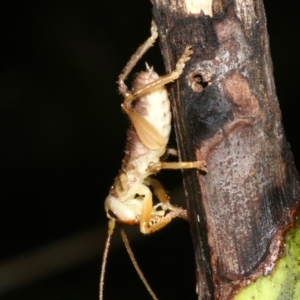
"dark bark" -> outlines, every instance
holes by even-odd
[[[249,281],[269,272],[282,252],[282,238],[284,231],[292,225],[299,198],[299,188],[298,179],[289,145],[285,140],[279,107],[274,85],[265,16],[262,0],[246,1],[213,0],[211,16],[202,12],[190,14],[185,7],[184,1],[160,0],[152,0],[154,17],[158,25],[161,45],[167,71],[172,71],[177,60],[187,45],[192,45],[194,53],[184,69],[184,74],[172,89],[175,126],[179,150],[183,161],[206,160],[208,171],[206,175],[190,171],[184,171],[184,185],[188,202],[188,210],[197,268],[197,287],[199,299],[229,299]]]

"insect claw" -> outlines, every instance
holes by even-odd
[[[195,168],[206,173],[208,172],[207,168],[206,167],[206,162],[204,161],[196,161],[195,164]]]
[[[154,20],[152,20],[151,25],[151,38],[155,40],[158,36],[158,29],[156,24]]]

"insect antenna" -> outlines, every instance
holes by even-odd
[[[110,244],[111,239],[115,225],[115,221],[114,220],[110,220],[108,224],[108,234],[107,239],[105,245],[102,261],[101,270],[100,280],[99,289],[99,300],[103,300],[104,283],[105,273],[107,262],[108,255]]]
[[[121,235],[123,241],[130,258],[133,264],[135,269],[143,283],[147,290],[154,300],[158,300],[157,296],[155,294],[151,288],[144,275],[139,267],[132,250],[130,246],[129,241],[123,229],[120,229]]]

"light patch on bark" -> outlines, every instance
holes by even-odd
[[[201,9],[205,15],[208,15],[212,17],[212,0],[185,0],[185,4],[187,13],[190,14],[197,14],[201,13]]]
[[[244,26],[246,30],[249,30],[252,26],[253,23],[256,22],[257,17],[254,9],[255,5],[253,2],[253,0],[236,0],[235,5],[235,9],[238,17],[241,22]]]
[[[151,1],[157,8],[162,7],[167,7],[170,12],[183,12],[187,14],[187,15],[192,14],[200,14],[202,10],[205,15],[213,16],[212,8],[212,4],[213,0],[151,0]]]

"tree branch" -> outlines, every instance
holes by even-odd
[[[299,181],[289,146],[285,139],[281,122],[281,115],[275,90],[264,8],[262,0],[211,0],[207,1],[169,0],[152,0],[154,17],[158,25],[161,45],[167,71],[173,70],[175,63],[187,45],[192,45],[194,53],[184,70],[184,74],[172,89],[175,126],[180,154],[182,161],[207,160],[208,175],[198,174],[192,171],[184,172],[184,185],[188,203],[188,209],[197,267],[197,289],[199,299],[230,299],[251,280],[269,272],[283,251],[282,239],[284,231],[292,225],[294,215],[299,203]]]

